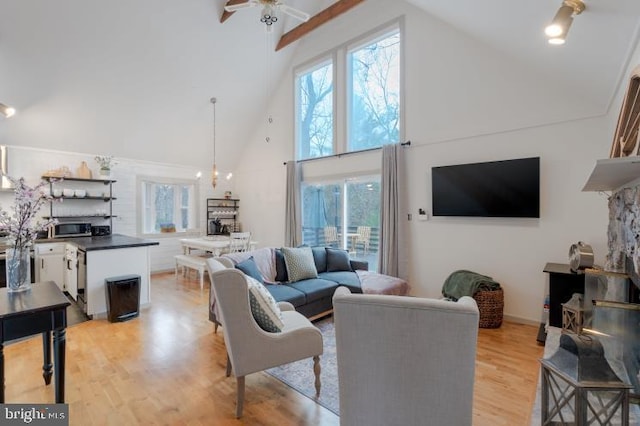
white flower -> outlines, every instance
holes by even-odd
[[[36,219],[36,216],[41,207],[51,200],[51,196],[44,192],[43,188],[48,182],[42,181],[33,188],[26,185],[24,178],[17,179],[4,175],[11,181],[15,188],[15,201],[10,213],[0,207],[0,231],[7,233],[10,241],[15,250],[21,251],[29,247],[36,238],[38,233],[46,230],[58,221],[51,219]]]
[[[99,155],[95,157],[95,161],[99,164],[101,169],[111,169],[111,166],[116,164],[116,163],[113,156],[105,156]]]

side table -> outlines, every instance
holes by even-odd
[[[0,288],[0,403],[5,403],[4,380],[4,344],[9,341],[20,338],[42,333],[43,343],[43,377],[46,385],[50,384],[53,369],[55,388],[55,403],[64,403],[65,369],[66,309],[71,303],[53,281],[32,284],[31,290],[15,293],[9,293],[6,288]],[[51,363],[51,335],[53,331],[54,363]]]

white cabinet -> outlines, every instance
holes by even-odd
[[[78,291],[78,277],[77,270],[78,264],[77,247],[73,244],[65,244],[64,267],[64,277],[63,282],[65,291],[67,291],[72,298],[77,301]]]
[[[64,269],[65,243],[44,243],[40,244],[36,244],[34,250],[36,263],[35,268],[36,282],[53,281],[57,284],[60,289],[64,291]]]

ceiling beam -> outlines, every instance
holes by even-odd
[[[220,18],[220,22],[222,23],[226,21],[229,17],[235,13],[236,12],[229,12],[225,10],[227,9],[223,9],[223,12]],[[247,0],[228,0],[225,6],[238,5],[236,4],[246,3],[249,1]]]
[[[282,35],[275,49],[277,51],[298,40],[307,34],[338,16],[346,12],[365,0],[340,0],[320,12],[312,17],[306,22],[299,25],[286,33]],[[230,3],[235,0],[229,0]]]

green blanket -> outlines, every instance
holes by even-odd
[[[495,281],[490,277],[466,270],[459,270],[452,273],[444,282],[442,290],[442,294],[446,297],[456,300],[463,296],[468,296],[472,297],[477,291],[486,290],[496,290],[500,288],[500,284]]]

